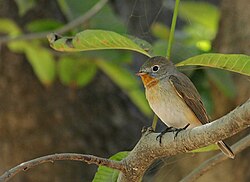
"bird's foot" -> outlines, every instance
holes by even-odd
[[[174,129],[176,130],[172,132],[176,132],[174,138],[175,139],[179,133],[181,131],[186,130],[189,126],[191,124],[188,123],[187,125],[182,128],[177,128],[179,129],[175,128]]]
[[[176,131],[176,128],[166,126],[168,127],[164,129],[156,138],[157,141],[159,138],[159,142],[161,145],[161,140],[163,135],[168,132],[172,132]]]
[[[188,124],[182,128],[180,128],[168,127],[161,132],[156,138],[157,141],[159,139],[160,146],[162,142],[162,137],[165,133],[170,132],[176,132],[174,136],[174,140],[176,138],[180,131],[186,130],[189,126],[191,124]]]

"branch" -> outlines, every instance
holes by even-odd
[[[22,171],[25,171],[36,166],[40,164],[49,162],[53,163],[54,161],[67,160],[76,161],[80,161],[85,162],[89,164],[95,164],[99,166],[104,166],[108,167],[122,171],[124,171],[124,166],[120,163],[122,162],[107,159],[98,157],[91,155],[87,155],[71,153],[63,153],[61,154],[57,154],[49,155],[38,158],[22,163],[15,167],[7,171],[1,176],[0,177],[0,182],[6,182],[9,180],[18,173]]]
[[[218,154],[204,162],[198,167],[194,170],[191,173],[181,180],[181,182],[192,182],[196,180],[208,171],[212,169],[213,169],[213,167],[219,164],[225,160],[228,159],[226,156],[221,153]],[[249,135],[245,137],[232,146],[232,148],[235,154],[239,153],[243,150],[250,146],[250,135]]]
[[[126,171],[122,173],[120,173],[118,181],[121,182],[136,182],[140,180],[148,168],[155,160],[163,157],[167,157],[182,153],[206,146],[234,135],[235,134],[250,126],[250,98],[247,102],[240,106],[235,109],[228,114],[217,120],[211,123],[183,131],[182,130],[174,140],[174,133],[166,133],[162,138],[162,143],[163,144],[159,145],[159,141],[156,141],[156,136],[160,133],[154,133],[147,131],[142,137],[135,147],[123,161]]]
[[[50,155],[38,158],[21,164],[11,169],[0,176],[0,181],[7,181],[20,171],[24,170],[24,171],[37,165],[47,162],[53,162],[59,160],[73,160],[87,162],[87,163],[105,166],[115,169],[120,170],[121,172],[118,178],[118,182],[136,182],[141,179],[148,168],[155,160],[163,157],[167,157],[181,153],[185,153],[192,150],[206,146],[229,137],[237,133],[250,126],[250,98],[246,103],[233,110],[233,111],[219,119],[211,123],[191,129],[180,132],[174,140],[175,133],[167,133],[163,136],[161,145],[159,145],[159,141],[156,140],[156,136],[160,133],[153,133],[149,130],[144,133],[142,137],[134,148],[129,154],[128,156],[121,161],[115,161],[90,155],[76,154],[70,154],[72,153]],[[249,145],[249,136],[248,136],[233,147],[236,153],[240,152],[243,148],[243,146]],[[227,158],[221,154],[220,154],[210,160],[212,162],[207,162],[208,164],[212,163],[211,168],[216,163],[218,163]],[[200,167],[201,170],[208,170],[210,166],[204,168]],[[215,159],[219,157],[219,160]]]
[[[70,22],[64,26],[55,30],[52,31],[54,32],[55,32],[59,34],[62,34],[69,31],[74,28],[77,27],[90,19],[95,15],[103,8],[106,3],[107,5],[108,0],[100,0],[99,2],[95,4],[92,8],[83,15],[74,20]],[[9,42],[11,41],[26,40],[41,39],[46,38],[46,37],[51,31],[47,31],[45,32],[33,33],[21,35],[16,37],[11,37],[7,36],[3,37],[0,37],[0,44]]]

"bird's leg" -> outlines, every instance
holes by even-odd
[[[175,139],[179,133],[181,131],[186,130],[189,126],[191,124],[188,123],[187,125],[182,128],[178,128],[178,130],[176,127],[174,132],[176,132],[174,138]]]
[[[161,132],[156,138],[157,141],[159,137],[159,142],[161,145],[161,140],[163,135],[168,132],[172,132],[177,130],[175,129],[177,128],[169,127],[168,126],[162,131]]]

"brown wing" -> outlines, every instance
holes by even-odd
[[[179,96],[183,99],[188,106],[194,113],[201,123],[204,124],[208,123],[209,121],[208,117],[200,96],[198,92],[193,84],[187,76],[181,73],[174,75],[169,76],[170,82],[176,91]]]

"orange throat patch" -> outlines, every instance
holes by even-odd
[[[158,79],[152,77],[147,74],[143,74],[139,76],[141,77],[143,83],[146,88],[149,88],[156,85],[159,81]]]

